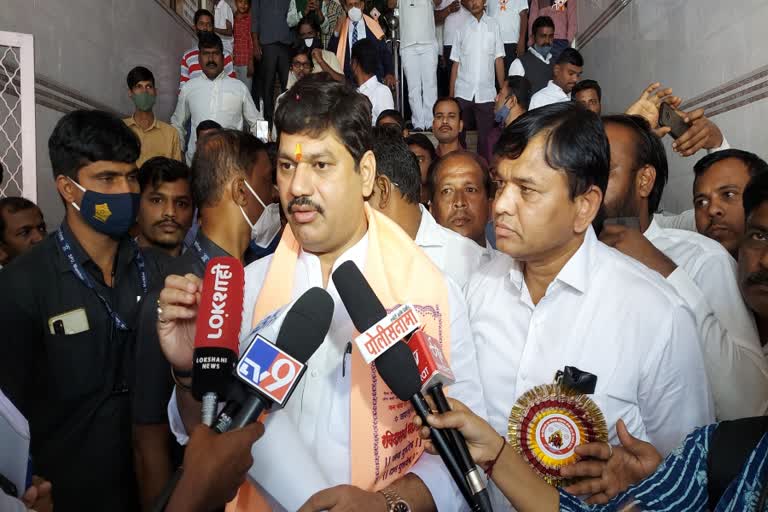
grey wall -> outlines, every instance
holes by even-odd
[[[192,32],[154,0],[3,0],[0,10],[0,30],[34,34],[36,75],[75,91],[88,100],[106,105],[121,113],[132,112],[125,79],[128,71],[135,65],[144,65],[153,71],[157,82],[159,97],[155,112],[161,120],[168,120],[175,105],[181,54],[195,42]],[[47,141],[56,123],[64,113],[37,104],[36,108],[38,199],[50,226],[58,225],[63,215],[63,208],[55,190],[47,150]]]
[[[768,38],[764,37],[768,23],[768,3],[764,0],[742,0],[734,3],[716,0],[624,0],[628,5],[582,48],[586,63],[584,77],[597,79],[603,88],[605,113],[621,112],[636,98],[645,86],[655,81],[661,81],[685,99],[694,97],[768,64]],[[768,116],[768,100],[762,99],[711,118],[719,125],[732,146],[755,152],[764,158],[768,156],[768,132],[763,125]],[[666,142],[670,164],[670,179],[662,201],[663,208],[674,211],[691,208],[692,167],[696,160],[705,155],[703,151],[692,157],[684,159],[671,152],[668,136]],[[614,2],[607,0],[579,0],[579,31],[583,32]]]

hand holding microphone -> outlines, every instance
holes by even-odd
[[[196,316],[201,294],[202,280],[194,274],[188,274],[184,276],[171,275],[166,278],[164,287],[159,296],[157,311],[158,320],[157,326],[160,345],[165,357],[174,368],[185,371],[192,371]]]
[[[427,424],[419,417],[415,418],[414,423],[421,427],[420,434],[425,443],[425,448],[429,453],[436,454],[436,449],[430,438],[430,431],[429,426],[440,429],[456,429],[462,434],[466,442],[473,461],[484,468],[496,458],[505,443],[504,439],[484,420],[472,412],[468,407],[458,400],[447,398],[450,411],[443,413],[433,413],[427,416]],[[428,398],[429,405],[434,405],[433,398]]]

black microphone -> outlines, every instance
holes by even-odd
[[[241,428],[254,421],[266,410],[270,409],[274,404],[284,407],[301,378],[306,368],[306,363],[322,343],[330,327],[333,315],[334,301],[323,288],[315,287],[305,292],[287,311],[280,327],[276,346],[270,347],[264,344],[260,336],[256,337],[249,348],[244,351],[236,372],[237,379],[246,385],[249,395],[232,421],[230,429]],[[283,351],[289,358],[283,358],[276,352],[270,352],[274,348]],[[290,357],[299,362],[299,367],[291,363]]]
[[[397,342],[379,356],[375,361],[376,369],[383,380],[401,401],[410,401],[423,423],[430,431],[430,437],[440,456],[469,506],[475,511],[474,501],[463,472],[451,448],[450,442],[443,431],[430,426],[425,419],[431,413],[429,406],[421,392],[421,383],[417,366],[411,352],[405,343]],[[333,272],[332,277],[337,290],[357,330],[363,333],[387,315],[386,310],[356,265],[350,260],[341,265]]]
[[[276,403],[281,407],[285,405],[306,369],[306,363],[323,342],[332,321],[334,305],[333,300],[325,290],[315,287],[310,289],[291,305],[284,307],[282,314],[272,314],[263,329],[256,328],[255,338],[243,353],[228,388],[229,400],[217,419],[214,431],[221,433],[243,427],[257,420],[263,411],[268,410]],[[162,512],[168,504],[175,488],[183,474],[183,467],[179,467],[156,500],[152,512]],[[260,335],[282,319],[275,346]]]
[[[428,392],[432,398],[438,411],[442,413],[450,411],[450,407],[443,390],[443,386],[452,384],[455,380],[453,373],[448,365],[438,341],[434,339],[421,330],[417,330],[409,336],[407,344],[413,355],[419,372],[422,392]],[[492,511],[490,497],[479,471],[471,456],[463,435],[457,429],[442,429],[446,433],[456,455],[475,503],[480,511]]]

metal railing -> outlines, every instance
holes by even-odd
[[[23,196],[33,201],[37,201],[35,130],[35,99],[34,50],[33,35],[0,31],[0,163],[4,169],[3,181],[0,187],[0,197],[13,196]]]

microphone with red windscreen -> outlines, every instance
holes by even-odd
[[[213,257],[207,264],[203,280],[201,296],[197,319],[193,358],[192,391],[195,398],[202,401],[202,422],[210,427],[215,419],[219,398],[224,396],[227,391],[231,377],[239,356],[239,338],[243,309],[244,279],[244,270],[240,261],[233,257]]]

